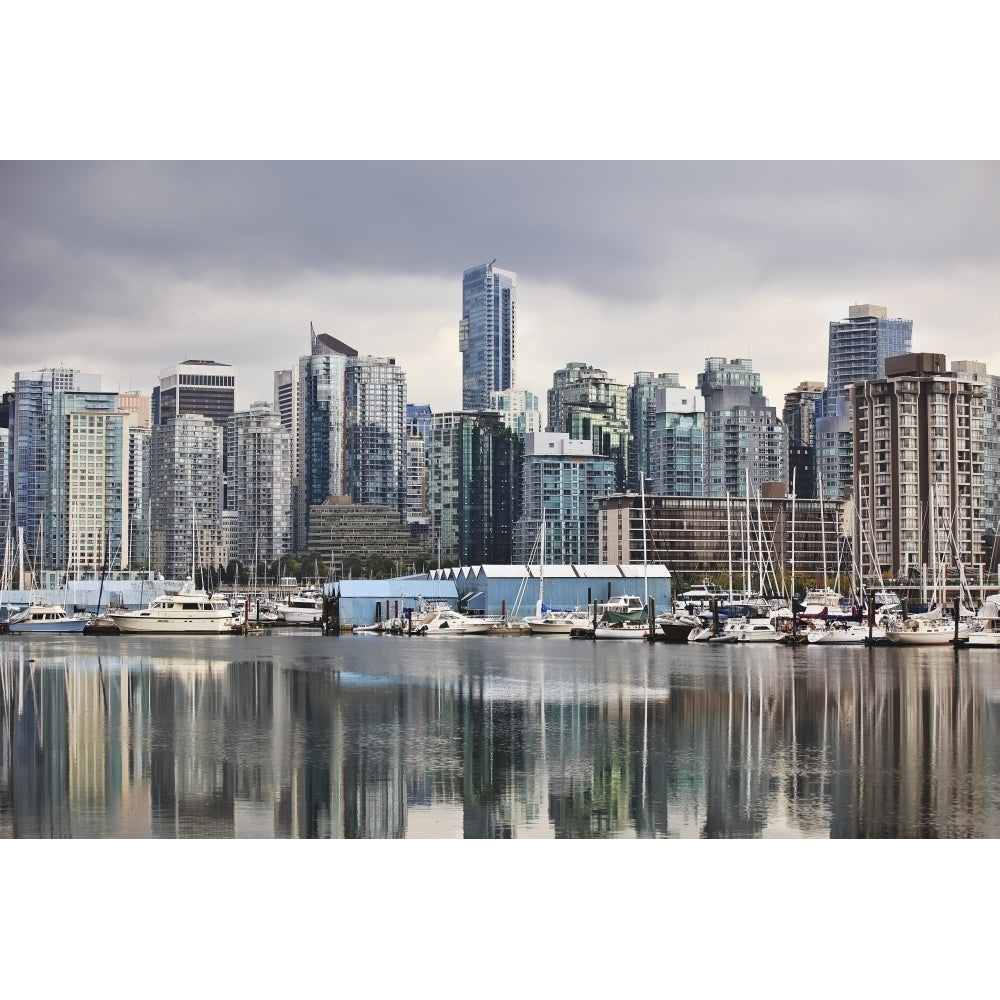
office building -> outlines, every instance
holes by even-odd
[[[598,500],[615,490],[615,468],[612,460],[594,455],[591,441],[572,440],[568,434],[540,432],[527,435],[524,446],[521,515],[516,524],[513,561],[520,564],[541,563],[551,565],[590,564],[599,562]],[[539,534],[544,516],[545,536],[542,541]]]
[[[234,366],[207,360],[188,360],[180,364],[163,369],[159,374],[157,423],[162,423],[179,415],[196,414],[207,416],[222,426],[233,413],[235,406],[236,371]]]
[[[849,595],[851,566],[840,561],[840,538],[844,504],[773,495],[773,490],[765,490],[762,495],[738,500],[730,497],[678,497],[647,493],[645,497],[646,560],[666,565],[675,579],[675,593],[707,579],[734,593],[763,593],[786,597],[793,583],[798,594],[809,588],[829,585]],[[600,563],[613,564],[643,562],[642,497],[632,493],[608,496],[599,501]]]
[[[462,293],[462,315],[459,325],[459,348],[462,354],[462,410],[475,412],[487,410],[491,393],[511,388],[515,382],[516,340],[516,273],[496,267],[494,262],[467,269],[463,274]]]

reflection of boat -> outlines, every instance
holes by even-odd
[[[134,611],[109,610],[108,615],[123,633],[223,634],[231,632],[234,624],[233,612],[226,599],[220,595],[209,596],[204,590],[194,590],[193,581],[189,579],[178,594],[165,594],[158,597],[146,608]]]
[[[286,624],[296,624],[317,625],[321,624],[323,591],[312,586],[301,590],[289,598],[287,602],[279,603],[275,610],[282,621]]]
[[[32,603],[24,610],[8,618],[8,629],[12,634],[67,633],[82,633],[90,618],[85,615],[69,616],[61,604]]]

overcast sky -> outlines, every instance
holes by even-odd
[[[0,376],[8,387],[15,371],[63,365],[103,374],[105,389],[151,391],[161,369],[192,357],[236,365],[239,408],[272,396],[272,375],[309,351],[309,323],[367,354],[393,357],[407,371],[409,401],[444,410],[461,406],[461,357],[458,344],[462,270],[494,258],[518,280],[517,385],[544,397],[554,371],[570,361],[589,362],[628,384],[636,371],[675,372],[691,387],[707,356],[750,357],[774,406],[803,379],[825,381],[828,323],[846,316],[850,304],[872,302],[914,322],[913,349],[982,361],[1000,375],[1000,169],[996,162],[269,162],[263,163],[7,162],[0,165]]]

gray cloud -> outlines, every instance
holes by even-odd
[[[547,341],[522,352],[539,366],[523,373],[542,394],[553,369],[571,359],[590,361],[628,379],[623,344],[652,370],[681,370],[690,383],[707,355],[749,356],[791,376],[824,378],[826,322],[844,314],[850,301],[873,300],[915,320],[915,338],[948,328],[949,352],[971,357],[996,329],[1000,168],[996,163],[592,162],[383,162],[123,163],[10,162],[0,165],[0,340],[9,372],[55,364],[72,356],[92,360],[87,370],[109,369],[141,387],[150,385],[159,369],[195,353],[242,361],[241,376],[259,381],[253,399],[270,394],[268,367],[286,367],[306,350],[309,319],[368,353],[394,353],[410,373],[411,397],[458,401],[459,387],[441,384],[442,374],[460,366],[456,343],[462,269],[493,257],[518,273],[522,317]],[[765,381],[772,400],[792,386]],[[429,361],[418,343],[448,354]],[[948,327],[949,298],[962,325]],[[799,324],[810,316],[817,322],[805,339]]]

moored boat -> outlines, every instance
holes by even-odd
[[[11,634],[82,633],[90,620],[88,615],[68,615],[63,605],[44,603],[32,603],[24,610],[7,618],[7,628]]]
[[[178,593],[160,595],[146,608],[133,611],[109,609],[108,614],[121,633],[198,634],[224,634],[232,632],[235,621],[232,608],[222,595],[210,595],[203,590],[196,590],[190,578]]]

